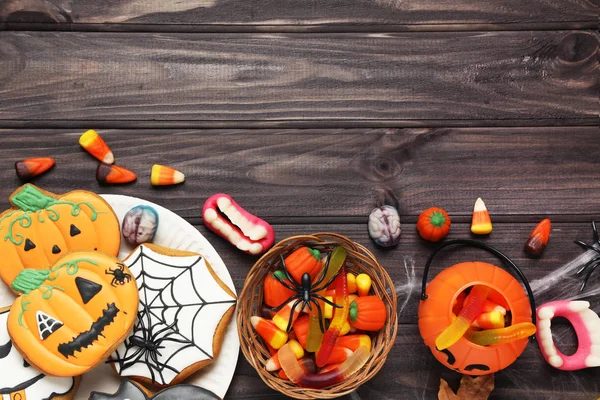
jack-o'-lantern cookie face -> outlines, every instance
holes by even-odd
[[[26,184],[12,194],[10,200],[13,207],[0,214],[0,278],[9,285],[23,269],[47,269],[60,258],[71,251],[97,251],[116,256],[120,246],[120,231],[118,219],[109,204],[96,194],[85,191],[75,191],[62,195],[56,195],[43,191],[31,184]]]
[[[11,307],[8,322],[8,331],[15,345],[30,363],[48,375],[59,376],[75,376],[83,374],[107,358],[116,349],[129,333],[135,319],[139,301],[137,286],[127,267],[111,256],[96,252],[74,252],[63,257],[49,270],[24,270],[13,280],[12,289],[22,294]]]

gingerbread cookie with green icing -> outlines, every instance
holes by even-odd
[[[13,344],[29,363],[47,375],[64,377],[81,375],[103,362],[122,342],[131,330],[137,313],[139,298],[136,282],[128,268],[116,258],[99,252],[70,252],[47,270],[23,269],[13,281],[11,289],[21,294],[12,305],[8,318],[7,327]]]
[[[47,269],[66,253],[74,251],[97,251],[116,256],[120,246],[120,231],[118,219],[110,205],[99,196],[91,192],[80,190],[73,191],[59,196],[42,190],[31,184],[26,184],[13,193],[9,199],[13,207],[0,214],[0,278],[10,286],[17,275],[24,269]]]

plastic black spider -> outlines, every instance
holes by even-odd
[[[599,255],[593,258],[577,271],[577,274],[580,275],[586,271],[582,284],[580,288],[580,292],[583,291],[590,277],[594,271],[600,264],[600,248],[593,247],[596,245],[600,246],[600,240],[598,232],[596,225],[594,221],[592,221],[593,239],[595,243],[592,245],[587,244],[582,241],[578,240],[573,241],[577,244],[581,246],[586,250],[592,250]]]
[[[164,369],[169,369],[178,374],[181,372],[165,363],[159,362],[158,357],[162,355],[160,351],[166,347],[161,345],[165,341],[186,344],[191,344],[191,341],[168,337],[178,332],[172,329],[176,326],[177,321],[153,333],[153,326],[146,327],[144,321],[144,317],[138,314],[140,326],[141,336],[134,335],[128,338],[127,348],[138,347],[135,351],[126,357],[108,360],[107,363],[117,362],[121,364],[121,370],[126,369],[141,361],[142,357],[147,365],[151,375],[153,384],[155,381],[155,376],[154,369],[160,372]]]
[[[343,306],[334,303],[317,293],[328,287],[336,278],[339,272],[330,278],[327,282],[323,283],[329,267],[330,255],[320,275],[313,285],[309,273],[303,273],[300,283],[296,282],[287,269],[283,256],[280,255],[283,270],[289,283],[276,276],[275,277],[282,285],[296,293],[295,295],[291,296],[280,305],[272,309],[275,313],[292,301],[296,300],[292,306],[286,331],[289,332],[292,326],[294,311],[301,302],[303,308],[306,307],[312,312],[312,303],[316,306],[318,311],[319,321],[321,331],[325,332],[324,322],[321,308],[317,300],[320,300],[336,308],[342,308]]]
[[[111,282],[111,286],[122,285],[126,283],[131,281],[132,276],[124,271],[125,265],[121,263],[118,263],[118,268],[114,269],[109,269],[105,270],[105,274],[111,275],[114,277]]]

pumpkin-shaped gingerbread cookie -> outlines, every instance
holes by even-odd
[[[99,196],[91,192],[78,190],[62,195],[57,195],[41,190],[33,185],[26,184],[13,193],[9,199],[13,207],[0,214],[0,278],[9,285],[24,268],[37,269],[47,269],[61,257],[70,251],[94,250],[116,256],[120,246],[120,232],[118,219],[109,204]]]
[[[22,294],[12,305],[8,320],[8,330],[14,344],[29,363],[48,375],[57,376],[75,376],[83,374],[105,360],[121,343],[129,333],[136,317],[139,300],[136,282],[127,267],[112,256],[93,251],[89,252],[74,252],[62,257],[50,270],[39,270],[25,269],[13,280],[12,289]]]

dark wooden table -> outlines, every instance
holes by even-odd
[[[346,399],[435,399],[441,376],[456,387],[459,376],[439,365],[422,342],[417,327],[418,287],[426,257],[436,247],[421,240],[413,227],[420,212],[433,204],[447,209],[452,218],[451,238],[467,238],[474,199],[484,198],[494,221],[494,232],[485,241],[505,251],[521,265],[530,280],[540,280],[582,252],[572,239],[592,240],[590,220],[600,219],[600,158],[598,54],[598,0],[302,0],[147,0],[0,0],[0,206],[8,207],[7,197],[19,184],[11,165],[18,159],[50,155],[58,162],[53,171],[34,182],[55,193],[77,188],[142,197],[175,211],[206,235],[226,262],[239,291],[255,258],[241,254],[203,227],[200,210],[205,199],[216,192],[227,192],[247,209],[273,224],[278,238],[320,231],[338,232],[373,249],[396,283],[399,297],[399,335],[382,371]],[[567,374],[547,366],[536,345],[531,343],[514,365],[498,374],[492,399],[595,399],[600,396],[600,367]],[[97,129],[114,150],[118,163],[139,173],[137,184],[100,187],[94,179],[96,164],[76,143],[84,129]],[[400,246],[388,251],[375,248],[367,235],[366,217],[386,189],[398,196],[403,230]],[[227,399],[275,399],[283,397],[263,384],[241,355]],[[553,219],[552,240],[542,260],[528,259],[521,248],[534,225],[544,216]],[[180,169],[188,176],[185,185],[158,190],[148,184],[151,164],[160,162]],[[433,271],[460,260],[496,261],[476,250],[444,253]],[[591,279],[587,300],[600,312],[600,273]],[[561,348],[574,350],[577,341],[565,324],[556,331]]]

